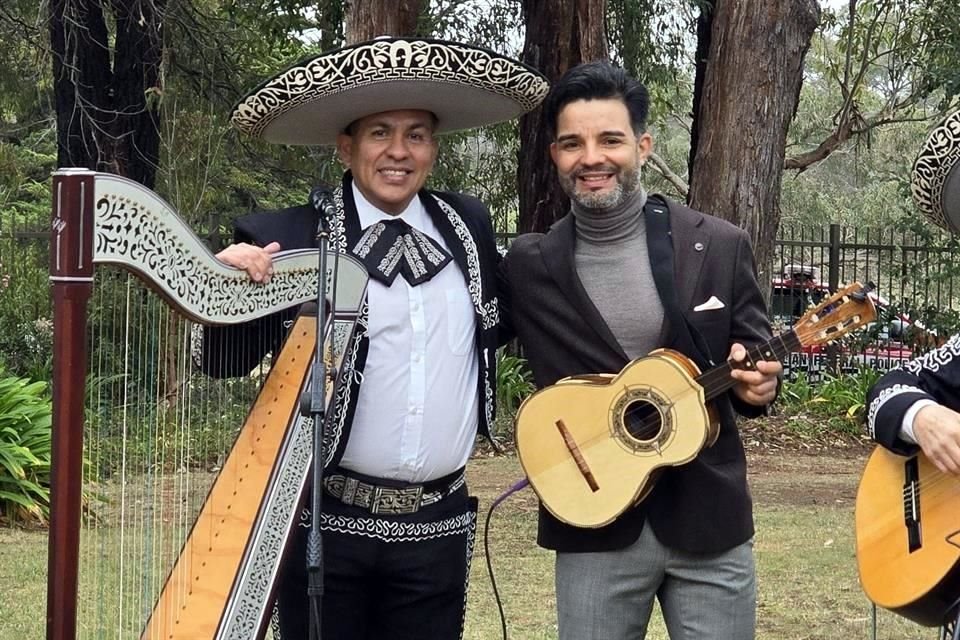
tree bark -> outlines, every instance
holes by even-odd
[[[347,7],[345,23],[345,37],[348,45],[372,39],[379,36],[410,36],[416,33],[418,20],[425,0],[350,0]]]
[[[695,55],[695,73],[693,93],[692,116],[690,143],[690,148],[688,158],[687,177],[688,183],[693,175],[693,167],[699,140],[699,113],[702,100],[703,90],[710,47],[714,2],[704,2],[700,7],[697,23],[697,45]],[[689,200],[689,188],[687,194]]]
[[[689,203],[696,209],[719,216],[745,229],[753,242],[762,283],[768,276],[766,271],[780,217],[779,199],[788,127],[796,112],[802,80],[803,61],[820,16],[819,4],[814,0],[718,0],[714,4],[708,61],[704,68],[703,91],[696,117],[697,143],[692,169]]]
[[[523,13],[526,31],[522,61],[543,73],[551,83],[559,79],[569,68],[586,61],[608,58],[605,24],[606,0],[578,0],[574,3],[551,0],[523,0]],[[520,118],[520,145],[518,167],[519,218],[517,228],[520,232],[543,231],[569,211],[569,200],[558,183],[549,153],[550,139],[539,108]]]
[[[106,4],[93,0],[50,0],[50,36],[53,55],[54,88],[57,119],[58,166],[82,167],[119,174],[150,187],[154,187],[159,155],[159,133],[158,120],[162,88],[160,84],[163,46],[162,21],[165,0],[115,0]],[[115,29],[112,53],[105,12],[109,8]]]

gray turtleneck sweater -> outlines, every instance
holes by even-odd
[[[646,201],[646,192],[640,187],[635,194],[621,205],[608,209],[592,209],[579,207],[574,201],[572,208],[576,229],[575,260],[576,270],[585,290],[626,354],[631,359],[644,356],[658,347],[664,318],[663,308],[656,290],[649,259],[643,208]]]

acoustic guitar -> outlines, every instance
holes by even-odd
[[[728,362],[701,373],[692,360],[677,352],[663,348],[628,364],[619,374],[598,374],[566,378],[531,395],[520,405],[515,422],[516,442],[519,458],[528,479],[544,506],[559,520],[578,527],[597,528],[607,523],[644,498],[652,488],[659,470],[691,461],[704,447],[714,444],[719,433],[719,423],[707,403],[736,385]],[[753,368],[759,360],[779,360],[792,351],[808,346],[828,343],[876,319],[876,311],[867,288],[854,283],[833,294],[799,319],[793,329],[749,350],[743,368]]]
[[[857,561],[862,588],[872,602],[925,626],[941,626],[956,614],[954,607],[960,599],[960,478],[940,472],[922,453],[909,457],[900,456],[878,446],[868,460],[857,493],[855,516]]]

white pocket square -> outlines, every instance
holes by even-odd
[[[701,304],[694,307],[693,311],[696,312],[721,309],[725,307],[725,304],[715,296],[711,296],[707,301]]]

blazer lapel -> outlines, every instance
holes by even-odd
[[[674,273],[679,309],[684,313],[691,307],[693,295],[700,277],[710,243],[710,235],[702,228],[703,214],[697,212],[692,215],[683,215],[676,211],[671,211],[673,247],[675,256],[674,263]]]
[[[576,272],[574,255],[575,235],[575,225],[573,215],[568,214],[554,225],[541,241],[541,253],[549,274],[572,305],[599,336],[624,360],[628,359],[625,353],[585,290]]]
[[[671,220],[667,207],[648,198],[644,211],[648,254],[655,286],[665,313],[665,326],[660,341],[665,345],[673,345],[677,342],[678,332],[684,322],[680,309],[674,275],[674,267],[675,259],[671,234]]]

